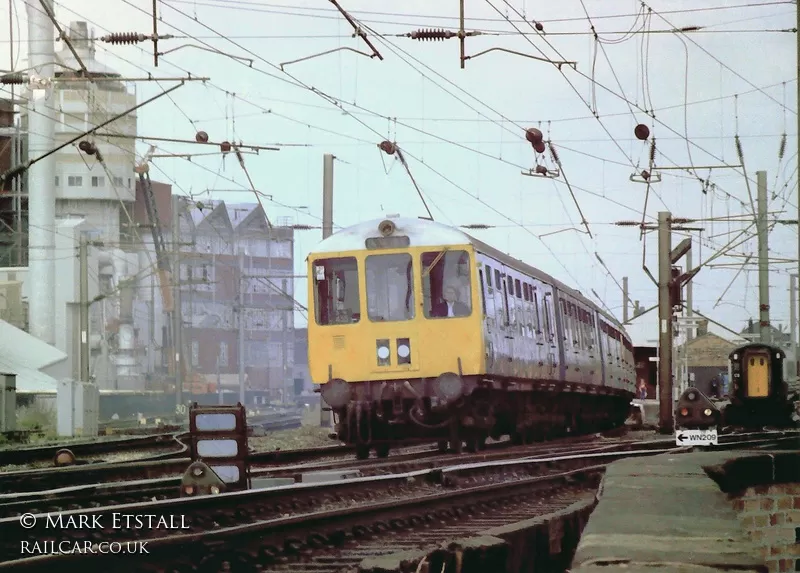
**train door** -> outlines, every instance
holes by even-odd
[[[502,347],[499,340],[501,331],[500,328],[502,320],[501,312],[496,303],[496,291],[499,288],[495,279],[495,268],[489,264],[490,260],[479,255],[478,260],[484,264],[480,270],[483,294],[485,309],[484,307],[485,316],[483,329],[485,338],[487,368],[489,372],[495,372],[495,352],[499,351]]]
[[[760,352],[752,352],[747,354],[746,359],[746,388],[747,396],[751,398],[767,397],[769,393],[770,365],[770,355]]]
[[[508,363],[514,365],[515,351],[516,319],[515,306],[513,288],[513,277],[506,273],[503,276],[503,300],[506,316],[506,329],[505,334],[506,344],[508,351],[508,356],[512,360]],[[513,373],[513,365],[511,370]]]
[[[559,330],[555,312],[554,290],[549,285],[543,287],[543,308],[545,333],[547,358],[546,364],[548,368],[549,379],[553,379],[559,374],[556,370],[559,364],[563,364],[563,347],[557,339]]]

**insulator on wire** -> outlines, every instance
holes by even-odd
[[[378,146],[382,151],[389,155],[393,155],[397,150],[397,148],[395,144],[387,140],[381,142]]]
[[[646,170],[644,170],[641,172],[641,176],[644,181],[649,181],[650,177],[650,172]]]
[[[196,134],[195,138],[198,143],[207,143],[209,139],[207,132],[203,131],[198,131]]]
[[[534,149],[537,153],[541,154],[545,152],[546,147],[544,142],[540,140],[540,141],[533,143],[532,145]]]
[[[21,85],[25,83],[25,76],[19,73],[13,73],[0,76],[0,84],[7,85]]]
[[[780,161],[784,158],[787,142],[787,134],[783,133],[781,138],[778,155],[779,161]]]
[[[741,142],[738,135],[735,135],[735,145],[738,157],[741,165],[743,165],[744,164],[743,153]]]
[[[535,128],[530,128],[526,130],[526,138],[531,144],[535,144],[543,140],[543,134],[539,129]]]
[[[80,142],[78,146],[80,150],[89,155],[94,155],[97,153],[97,149],[95,145],[89,141],[85,140]]]
[[[535,169],[535,173],[542,175],[548,175],[548,170],[545,166],[541,165],[537,165]]]
[[[652,164],[655,160],[656,150],[656,142],[655,137],[651,140],[650,153],[650,161]]]
[[[647,125],[643,124],[639,124],[634,128],[634,133],[637,138],[642,141],[646,140],[649,137],[650,131]]]
[[[442,29],[421,29],[419,30],[415,30],[408,35],[412,39],[423,41],[440,41],[458,36],[458,33]]]
[[[559,165],[560,161],[556,149],[552,143],[553,142],[549,142],[549,146],[550,152],[554,162]]]
[[[140,33],[127,32],[125,33],[114,33],[101,37],[100,40],[107,43],[116,44],[133,44],[142,42],[148,39],[148,36]]]
[[[223,141],[220,145],[220,148],[222,153],[226,153],[230,152],[231,148],[232,148],[231,143],[227,141]]]

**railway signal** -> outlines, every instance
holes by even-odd
[[[201,406],[194,402],[189,411],[190,437],[190,453],[192,461],[204,463],[224,484],[226,491],[237,491],[249,489],[250,483],[248,455],[248,439],[245,408],[240,402],[235,406]],[[203,485],[211,487],[214,483],[204,481]],[[198,477],[203,477],[207,474],[201,473]],[[193,463],[189,470],[196,466]]]

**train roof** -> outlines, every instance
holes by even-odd
[[[758,350],[759,349],[766,349],[780,353],[780,358],[785,358],[785,352],[779,346],[772,344],[768,344],[757,342],[750,342],[739,346],[733,349],[729,354],[729,359],[732,359],[734,354],[750,349]]]
[[[388,217],[359,223],[340,230],[317,244],[311,253],[318,254],[365,250],[365,240],[370,237],[380,236],[378,225],[387,218],[393,222],[398,233],[409,237],[410,247],[430,246],[444,246],[471,245],[481,252],[554,286],[560,290],[595,308],[602,316],[627,336],[624,326],[612,315],[603,310],[577,290],[568,286],[550,275],[479,240],[456,227],[425,219],[398,217]]]

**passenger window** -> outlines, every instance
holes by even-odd
[[[432,318],[466,317],[470,315],[472,310],[471,298],[470,264],[468,252],[460,250],[451,251],[426,252],[421,255],[422,269],[422,279],[425,317]]]
[[[496,269],[494,270],[495,286],[498,290],[502,288],[501,277],[500,271]]]
[[[523,297],[522,296],[521,289],[521,284],[519,279],[515,279],[514,281],[516,297],[519,298]]]
[[[357,260],[353,257],[318,259],[312,264],[312,268],[315,287],[314,294],[315,317],[318,324],[323,325],[357,323],[360,319],[360,303]]]
[[[412,258],[410,254],[388,254],[386,255],[371,255],[366,258],[366,279],[368,314],[369,320],[377,322],[403,321],[415,318]]]
[[[486,285],[488,288],[489,292],[492,292],[492,270],[490,266],[486,265]]]
[[[535,328],[537,333],[541,333],[541,325],[539,313],[538,295],[534,290],[533,294],[534,310],[535,324]]]

